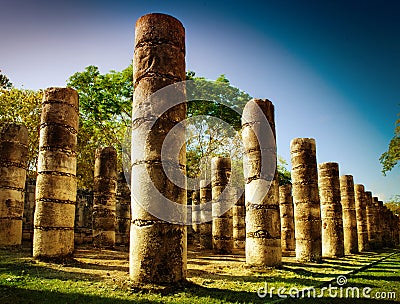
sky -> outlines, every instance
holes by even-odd
[[[400,193],[400,167],[396,167],[384,177],[381,172],[380,155],[385,152],[394,133],[395,122],[400,111],[400,1],[394,1],[217,1],[80,1],[72,0],[64,2],[41,0],[34,1],[0,0],[0,70],[7,75],[16,87],[31,89],[41,89],[52,86],[64,86],[71,75],[89,65],[98,66],[103,73],[113,70],[122,70],[131,63],[134,44],[134,26],[137,19],[144,14],[155,12],[170,14],[182,22],[186,31],[186,67],[199,75],[213,80],[224,73],[233,85],[258,98],[267,98],[275,104],[278,154],[288,161],[290,169],[290,140],[297,137],[310,137],[316,139],[318,163],[331,161],[339,163],[340,174],[353,174],[355,182],[362,184],[383,202]]]

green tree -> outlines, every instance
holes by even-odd
[[[37,91],[13,88],[9,89],[0,89],[0,123],[7,122],[23,123],[27,127],[29,136],[28,151],[28,176],[32,177],[36,177],[37,161],[39,142],[39,131],[38,127],[40,122],[42,94],[42,91]]]
[[[395,127],[395,134],[391,141],[390,142],[388,148],[388,150],[381,155],[380,159],[379,159],[382,165],[382,172],[385,176],[387,172],[392,170],[398,163],[400,159],[400,120],[399,118],[396,122]],[[397,115],[400,116],[400,113]]]
[[[8,77],[5,75],[1,73],[1,69],[0,72],[0,89],[10,89],[12,88],[12,84]]]
[[[68,80],[67,85],[77,90],[79,95],[80,101],[79,109],[80,113],[80,127],[78,135],[78,144],[77,169],[78,185],[82,188],[91,189],[93,178],[94,155],[95,149],[104,146],[113,146],[117,151],[120,156],[122,155],[123,140],[131,122],[131,114],[133,85],[132,64],[121,72],[111,71],[105,74],[101,74],[97,66],[87,66],[84,71],[73,74]],[[119,156],[118,169],[122,171],[122,157]]]
[[[393,195],[385,204],[385,206],[396,214],[400,215],[400,195]]]

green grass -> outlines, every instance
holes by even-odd
[[[23,249],[0,249],[0,303],[143,303],[267,303],[281,300],[276,293],[272,297],[259,298],[256,292],[267,284],[268,289],[284,287],[287,295],[290,288],[300,289],[326,284],[341,274],[346,274],[387,256],[395,250],[384,250],[378,253],[355,255],[339,259],[326,259],[321,264],[299,264],[292,258],[284,258],[283,268],[277,269],[259,269],[246,267],[243,256],[239,255],[220,256],[207,252],[189,251],[188,268],[188,284],[173,290],[164,289],[157,292],[136,291],[129,286],[127,252],[107,251],[98,252],[90,249],[80,248],[76,252],[74,261],[64,264],[46,263],[33,260],[30,256],[30,248]],[[371,293],[395,291],[399,301],[400,293],[400,254],[398,253],[365,270],[348,276],[347,286],[363,288],[368,287],[373,289]],[[285,303],[368,303],[382,303],[383,300],[369,299],[332,299],[328,297],[320,299],[291,299],[289,296]],[[386,299],[383,303],[391,303]],[[321,291],[317,288],[317,295]]]

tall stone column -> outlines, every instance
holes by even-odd
[[[7,246],[20,245],[22,241],[22,224],[24,209],[24,195],[26,176],[26,171],[28,151],[28,133],[27,129],[24,125],[13,123],[6,123],[1,126],[0,133],[0,246]]]
[[[196,240],[199,240],[200,230],[201,213],[200,206],[200,191],[195,189],[192,193],[192,226]]]
[[[358,243],[357,224],[355,204],[354,189],[354,183],[352,175],[344,175],[340,177],[340,186],[341,200],[343,216],[344,249],[345,254],[353,254],[358,253]]]
[[[131,207],[131,196],[130,189],[125,178],[124,172],[120,172],[118,175],[117,183],[117,187],[116,216],[116,244],[126,245],[129,244],[130,221],[131,219],[130,213]]]
[[[50,88],[44,91],[40,129],[39,149],[36,190],[36,205],[34,222],[33,257],[38,258],[62,258],[72,255],[74,248],[74,229],[75,207],[77,192],[76,169],[76,151],[79,116],[78,107],[78,93],[71,88]]]
[[[112,147],[105,147],[96,149],[95,157],[94,180],[93,220],[93,243],[95,247],[104,248],[111,248],[115,246],[116,214],[116,198],[117,176],[117,155],[116,150]]]
[[[295,251],[295,233],[294,216],[294,212],[292,192],[292,185],[290,184],[279,186],[280,217],[281,215],[281,231],[282,253],[289,253]]]
[[[369,247],[369,248],[374,249],[376,248],[377,239],[376,236],[376,214],[373,202],[372,196],[372,192],[368,191],[365,192],[366,203],[366,207],[367,227]]]
[[[248,265],[263,266],[277,266],[281,265],[282,256],[279,205],[279,184],[276,166],[277,161],[276,150],[276,140],[274,112],[274,106],[271,101],[264,99],[253,99],[246,104],[243,112],[242,121],[242,138],[244,147],[245,159],[245,189],[246,211],[246,262]],[[265,193],[262,192],[266,189]]]
[[[367,220],[366,215],[366,206],[365,191],[364,186],[360,184],[355,184],[355,202],[356,210],[357,224],[358,240],[358,244],[359,252],[367,251],[369,249],[368,242]]]
[[[245,213],[245,203],[244,192],[238,188],[237,195],[237,199],[235,204],[233,207],[233,233],[234,245],[234,249],[245,249],[246,236]]]
[[[199,241],[202,248],[207,249],[212,249],[212,221],[205,221],[212,217],[212,207],[210,203],[212,200],[212,196],[211,183],[206,180],[200,180],[200,215],[202,222],[200,225],[200,237]]]
[[[292,190],[294,205],[295,233],[296,245],[296,259],[300,261],[320,261],[322,253],[321,230],[321,221],[320,202],[318,190],[318,179],[316,155],[316,147],[315,140],[311,138],[296,138],[291,141],[291,145],[292,181]]]
[[[332,258],[344,256],[344,247],[343,226],[342,211],[339,176],[339,167],[337,163],[332,162],[320,163],[318,167],[319,177],[319,185],[321,208],[322,232],[322,255],[325,257],[330,257]]]
[[[378,201],[378,197],[373,197],[373,205],[375,213],[376,225],[376,243],[375,245],[377,249],[382,248],[383,244],[382,235],[382,217],[380,209],[380,205]]]
[[[232,204],[233,204],[232,191],[232,187],[227,187],[231,176],[231,160],[227,157],[213,157],[211,163],[212,201],[213,199],[212,210],[212,227],[213,249],[216,253],[227,254],[232,253],[233,247],[233,227],[232,208],[223,213],[223,208]]]
[[[387,208],[387,207],[383,205],[383,202],[379,201],[380,206],[383,217],[382,226],[382,232],[383,246],[386,247],[391,247],[390,228],[390,212]]]
[[[133,103],[131,160],[132,164],[131,189],[132,193],[130,241],[130,276],[132,283],[138,285],[147,283],[156,284],[172,284],[186,279],[187,244],[187,235],[186,226],[168,222],[153,215],[148,210],[155,208],[164,208],[159,204],[164,204],[163,197],[179,205],[186,205],[186,187],[180,187],[168,178],[162,166],[172,170],[177,169],[185,177],[186,153],[184,147],[180,151],[179,156],[174,155],[167,161],[161,157],[162,147],[165,139],[170,130],[186,118],[186,103],[181,103],[160,114],[159,109],[170,105],[177,100],[185,101],[185,91],[175,90],[173,101],[162,93],[155,98],[150,98],[154,93],[167,86],[185,80],[185,29],[177,19],[163,14],[149,14],[139,18],[136,23],[133,79],[134,84]],[[185,127],[175,128],[173,139],[169,143],[169,148],[181,147],[185,137]],[[186,179],[181,181],[186,184]]]

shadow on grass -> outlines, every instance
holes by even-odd
[[[65,293],[56,291],[40,290],[42,291],[22,289],[24,288],[2,286],[0,284],[1,303],[4,304],[29,303],[36,304],[50,304],[81,303],[112,304],[135,303],[161,303],[158,301],[152,301],[148,299],[139,299],[125,300],[108,297],[104,297],[79,293]]]

